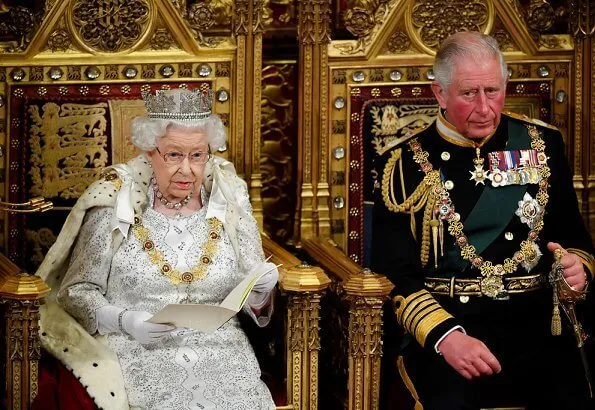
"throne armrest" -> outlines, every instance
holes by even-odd
[[[305,410],[318,408],[318,356],[320,348],[319,322],[320,318],[320,302],[322,296],[331,281],[321,268],[302,263],[299,259],[263,234],[262,239],[264,252],[271,255],[271,261],[276,264],[283,264],[280,268],[279,286],[282,292],[287,293],[286,334],[285,338],[287,379],[286,384],[288,401],[287,406],[277,407],[278,410],[285,409],[300,409]]]
[[[40,358],[39,325],[39,308],[42,298],[49,293],[50,289],[42,279],[37,276],[27,274],[5,256],[0,253],[0,304],[3,310],[2,324],[4,328],[4,336],[0,342],[4,356],[0,379],[5,390],[0,404],[1,408],[22,409],[29,409],[32,402],[38,392],[39,362]]]
[[[337,288],[344,290],[343,297],[349,308],[348,352],[344,352],[348,357],[348,408],[379,409],[381,363],[382,349],[383,305],[394,286],[385,276],[373,273],[368,269],[364,269],[350,259],[336,246],[332,240],[315,237],[303,241],[303,248],[332,278],[338,282]]]

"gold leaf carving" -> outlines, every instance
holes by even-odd
[[[52,198],[58,197],[67,199],[79,197],[91,182],[95,180],[107,162],[106,103],[88,104],[79,104],[67,103],[60,105],[50,101],[41,107],[37,105],[30,105],[28,112],[30,117],[29,142],[31,151],[29,175],[32,181],[31,194]]]
[[[155,31],[150,43],[152,49],[157,50],[165,50],[169,49],[176,44],[175,40],[170,32],[167,28],[159,28],[155,30]]]
[[[387,48],[392,53],[402,53],[408,50],[411,46],[411,42],[409,38],[403,30],[399,30],[392,34],[388,41]]]
[[[540,33],[549,30],[553,25],[555,19],[554,10],[547,0],[532,0],[526,14],[526,21],[528,26],[532,29]]]
[[[294,208],[296,200],[294,195],[295,189],[293,174],[294,170],[291,159],[297,143],[297,137],[295,133],[295,107],[294,103],[295,87],[295,63],[269,65],[263,68],[261,110],[261,128],[262,142],[260,166],[263,186],[262,192],[265,230],[271,234],[273,238],[283,243],[291,238],[293,231]]]
[[[406,16],[406,22],[413,39],[421,48],[433,53],[442,41],[451,34],[461,31],[477,31],[484,32],[489,31],[491,22],[489,18],[493,10],[493,4],[487,0],[423,0],[411,3],[409,11]]]
[[[73,30],[80,38],[85,46],[93,50],[110,53],[122,51],[133,47],[138,44],[146,33],[151,22],[152,2],[145,0],[74,0],[69,16]]]
[[[64,51],[68,50],[72,42],[69,33],[64,29],[58,29],[51,34],[48,40],[47,45],[49,49],[53,52]]]

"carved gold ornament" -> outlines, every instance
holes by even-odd
[[[4,36],[12,37],[14,40],[0,42],[0,49],[10,53],[22,51],[26,49],[34,35],[35,30],[38,26],[34,12],[27,7],[18,5],[19,2],[10,2],[16,6],[5,6],[0,0],[0,7],[4,7],[0,11],[0,32]]]
[[[68,16],[72,31],[85,48],[93,52],[113,53],[131,50],[140,44],[149,33],[154,10],[151,2],[147,0],[71,0],[71,5]]]
[[[389,52],[396,54],[405,52],[409,49],[411,45],[411,41],[407,35],[403,30],[399,30],[392,34],[388,41],[387,47]]]
[[[68,32],[63,29],[58,29],[51,34],[49,38],[47,43],[47,47],[53,52],[64,51],[68,50],[71,44],[71,39]]]
[[[433,55],[441,42],[451,34],[461,31],[477,31],[485,33],[490,33],[493,24],[494,14],[493,2],[488,0],[423,0],[409,3],[409,8],[405,14],[405,23],[412,40],[421,50]]]
[[[186,18],[190,26],[194,29],[200,32],[207,30],[212,27],[215,22],[215,16],[211,8],[208,4],[202,3],[193,3],[189,8],[186,15]]]
[[[370,34],[376,23],[374,19],[373,11],[360,7],[356,7],[347,10],[344,15],[345,26],[348,31],[358,38],[364,37]]]
[[[553,7],[549,4],[547,0],[532,0],[527,11],[525,19],[528,26],[532,29],[538,32],[545,32],[552,27],[555,20],[555,15]]]

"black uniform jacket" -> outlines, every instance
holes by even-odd
[[[416,190],[425,175],[413,158],[413,153],[407,141],[403,142],[379,156],[374,167],[378,175],[374,198],[372,253],[372,267],[374,271],[386,275],[395,285],[392,296],[398,321],[422,346],[431,349],[446,332],[458,325],[466,326],[458,318],[447,297],[436,297],[425,289],[425,278],[481,278],[480,272],[459,257],[460,250],[447,230],[448,222],[444,220],[444,256],[438,256],[438,268],[435,267],[433,251],[429,252],[428,262],[423,267],[420,260],[424,206],[415,212],[414,225],[410,212],[390,211],[387,206],[386,188],[383,196],[382,184],[392,184],[392,193],[399,204]],[[496,132],[481,148],[481,155],[485,160],[485,170],[488,165],[488,153],[507,150],[510,129],[527,129],[526,125],[535,126],[540,131],[551,171],[548,190],[549,200],[545,208],[544,226],[536,242],[543,255],[536,266],[528,272],[520,265],[509,277],[546,274],[551,270],[552,257],[545,244],[553,240],[578,255],[585,265],[587,273],[593,274],[593,251],[591,239],[582,220],[572,182],[572,174],[567,162],[561,133],[554,127],[519,115],[503,115]],[[428,152],[430,162],[435,170],[440,170],[444,182],[448,181],[450,198],[463,223],[474,208],[485,187],[470,179],[476,152],[474,148],[455,145],[439,135],[435,122],[425,129],[413,134],[410,140],[417,139],[423,150]],[[502,230],[479,255],[497,265],[519,250],[521,242],[526,240],[530,229],[513,211],[501,212],[500,201],[497,196],[488,207],[483,210],[483,223],[487,226],[496,221],[502,222]],[[526,184],[526,192],[534,199],[538,191],[538,184]],[[510,193],[507,187],[497,187],[497,193],[503,200]],[[382,178],[390,167],[394,178]],[[513,199],[515,204],[523,199],[523,194]],[[549,308],[544,310],[544,314],[551,314],[551,298]],[[387,166],[392,157],[392,166]],[[491,299],[485,296],[476,296],[485,299]],[[467,303],[468,309],[474,303]],[[530,149],[530,145],[521,148]]]

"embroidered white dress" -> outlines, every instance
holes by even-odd
[[[187,329],[176,329],[164,340],[151,345],[142,345],[129,336],[118,332],[107,335],[107,343],[116,353],[120,362],[130,407],[141,409],[203,409],[246,410],[271,409],[275,407],[267,387],[260,379],[260,370],[252,348],[236,317],[215,332],[207,334]],[[222,228],[221,239],[215,241],[216,250],[204,278],[176,285],[152,262],[132,228],[117,250],[112,251],[112,234],[110,226],[113,211],[112,207],[98,207],[90,210],[86,216],[71,257],[70,266],[58,295],[59,303],[93,335],[97,330],[95,312],[100,306],[113,305],[133,310],[155,313],[169,303],[186,303],[219,304],[242,279],[244,274],[240,268],[230,240]],[[148,228],[156,249],[162,253],[169,264],[183,272],[199,264],[203,246],[209,239],[209,227],[206,219],[207,199],[203,191],[203,208],[190,216],[177,219],[167,217],[152,209],[153,189],[148,189],[150,206],[142,213],[142,225]],[[247,193],[243,192],[239,204],[247,212],[238,223],[237,234],[241,258],[247,269],[264,259],[258,228],[251,214]]]

